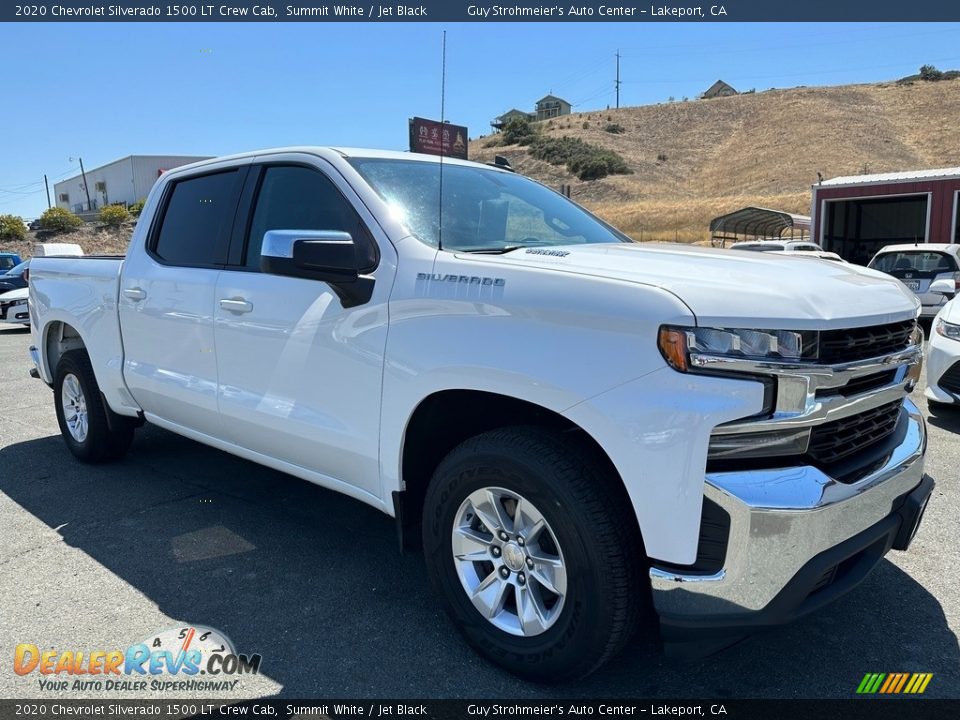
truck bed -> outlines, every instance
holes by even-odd
[[[112,407],[120,408],[129,405],[122,378],[123,350],[120,332],[118,310],[119,277],[124,260],[122,256],[65,256],[61,257],[36,257],[31,260],[29,290],[29,298],[32,317],[33,344],[44,359],[39,370],[44,382],[53,383],[52,360],[71,347],[70,337],[74,333],[84,338],[93,366],[98,368],[98,379],[103,393]]]

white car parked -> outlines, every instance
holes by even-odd
[[[30,321],[28,307],[28,294],[29,292],[27,288],[21,288],[0,294],[0,322],[5,323],[30,326]]]
[[[931,403],[948,404],[960,404],[960,304],[955,298],[944,305],[933,321],[927,353],[927,363],[928,383],[924,394]],[[938,280],[929,287],[932,293],[941,293],[945,296],[953,296],[955,291],[953,280]]]
[[[758,240],[754,241],[745,241],[732,244],[729,249],[765,252],[800,252],[821,253],[825,252],[822,247],[815,243],[808,241],[784,240]]]
[[[933,291],[933,282],[944,280],[954,284],[951,293],[956,292],[956,285],[960,280],[960,245],[949,243],[919,243],[892,245],[882,248],[871,260],[867,267],[889,274],[900,280],[919,297],[922,305],[921,317],[933,318],[948,300],[944,293]]]

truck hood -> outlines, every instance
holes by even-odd
[[[751,252],[678,245],[649,245],[618,243],[520,249],[494,258],[504,263],[612,279],[657,287],[672,293],[685,303],[703,326],[741,326],[762,328],[829,329],[890,323],[916,317],[920,304],[915,295],[895,278],[860,266],[826,260]],[[461,255],[475,260],[492,256]]]

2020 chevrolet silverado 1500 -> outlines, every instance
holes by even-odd
[[[857,584],[890,548],[908,547],[934,483],[923,472],[926,427],[909,396],[919,371],[918,300],[902,284],[874,271],[841,264],[699,248],[637,245],[560,194],[501,168],[402,153],[295,147],[215,159],[166,172],[150,193],[125,258],[35,258],[30,281],[34,372],[52,387],[62,436],[78,459],[95,462],[123,456],[143,421],[355,497],[395,517],[403,544],[422,544],[430,577],[453,620],[478,652],[515,672],[548,682],[592,672],[626,643],[644,618],[656,617],[668,647],[717,645],[811,611]]]

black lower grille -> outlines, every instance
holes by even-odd
[[[937,383],[942,388],[954,394],[960,394],[960,360],[951,366],[941,377]]]
[[[916,322],[912,320],[884,325],[840,330],[821,331],[819,342],[819,362],[827,364],[836,364],[850,362],[879,356],[905,349],[916,326]]]
[[[816,427],[812,432],[807,454],[820,463],[829,464],[863,450],[890,435],[896,427],[902,408],[902,401],[898,400],[873,409]]]

